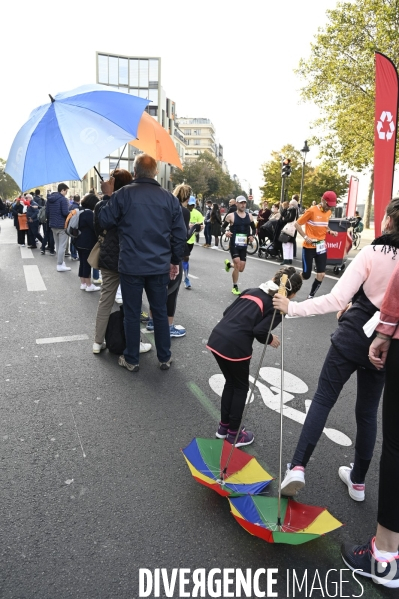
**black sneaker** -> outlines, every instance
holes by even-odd
[[[44,255],[45,255],[45,251],[43,250],[41,250],[41,254]]]
[[[352,571],[357,571],[357,574],[371,578],[375,583],[380,584],[389,588],[399,588],[399,557],[383,560],[374,556],[374,550],[375,538],[371,538],[366,544],[362,545],[354,546],[350,544],[343,544],[341,547],[341,555],[344,562]]]

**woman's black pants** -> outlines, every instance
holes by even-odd
[[[235,361],[228,360],[214,353],[213,354],[226,380],[221,399],[221,422],[225,424],[229,423],[230,430],[234,431],[238,430],[242,417],[249,388],[249,373],[250,359]]]

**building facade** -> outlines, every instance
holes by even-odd
[[[184,160],[186,145],[184,136],[175,125],[175,119],[176,109],[175,102],[168,98],[161,84],[161,57],[153,57],[125,56],[101,52],[96,52],[96,79],[97,83],[116,87],[134,95],[151,100],[151,104],[146,108],[147,112],[161,124],[170,134],[178,151],[180,158]],[[134,158],[141,151],[129,144],[124,148],[119,148],[103,159],[99,164],[98,170],[104,178],[108,178],[109,174],[116,166],[119,160],[119,167],[132,172]],[[171,190],[173,186],[170,177],[174,167],[166,163],[158,162],[158,180],[162,187]],[[97,175],[95,188],[99,186]]]

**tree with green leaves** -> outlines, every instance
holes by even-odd
[[[282,163],[283,158],[287,158],[291,160],[291,176],[285,179],[285,195],[284,199],[290,199],[292,195],[300,193],[303,160],[301,152],[295,149],[294,146],[287,144],[279,151],[273,151],[271,154],[271,160],[263,164],[262,168],[265,184],[260,188],[262,192],[262,200],[266,200],[272,203],[279,202],[281,198],[282,179],[281,175]],[[325,190],[334,190],[338,197],[347,193],[348,187],[348,179],[346,175],[341,173],[334,162],[326,160],[319,165],[314,167],[309,163],[305,164],[303,192],[303,205],[306,207],[310,206],[313,201],[319,201]]]
[[[365,225],[369,227],[369,218],[373,188],[374,128],[375,78],[374,53],[377,50],[387,55],[397,65],[399,61],[399,0],[355,0],[351,2],[339,2],[335,9],[327,11],[327,24],[319,30],[311,47],[310,58],[301,60],[297,72],[306,82],[302,90],[302,98],[315,103],[320,109],[323,116],[314,123],[317,133],[313,140],[320,148],[321,155],[358,171],[370,168],[371,172],[369,191],[366,204]]]
[[[16,183],[5,171],[6,162],[0,158],[0,197],[4,199],[13,199],[20,194],[20,190]]]
[[[227,198],[233,187],[233,182],[228,174],[224,173],[216,158],[206,151],[199,155],[195,161],[185,163],[182,169],[176,169],[171,176],[174,186],[184,182],[191,186],[194,194],[198,197],[199,195],[203,199],[212,199]]]

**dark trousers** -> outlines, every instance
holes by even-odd
[[[52,230],[47,224],[43,224],[43,230],[44,236],[43,238],[41,250],[44,251],[47,244],[48,244],[50,253],[54,253],[55,249],[54,238]]]
[[[353,475],[360,470],[364,477],[372,457],[375,443],[377,427],[377,412],[382,391],[384,386],[385,372],[363,368],[348,360],[331,345],[323,366],[318,383],[317,389],[305,421],[292,462],[292,466],[299,465],[306,466],[323,431],[330,411],[336,402],[343,387],[353,373],[357,372],[357,394],[355,410],[357,429]],[[353,478],[353,482],[363,483],[365,479],[357,480]]]
[[[211,244],[211,223],[209,222],[210,223],[205,223],[204,227],[205,243],[209,245]]]
[[[19,245],[24,244],[25,244],[25,235],[27,232],[27,230],[23,230],[17,229],[17,242]]]
[[[221,422],[225,424],[229,423],[230,430],[236,431],[240,425],[246,401],[249,385],[249,373],[250,359],[239,361],[233,361],[225,359],[214,353],[213,354],[226,380],[221,399]]]
[[[169,281],[169,272],[161,275],[139,276],[119,273],[124,306],[124,324],[126,340],[125,358],[128,363],[134,365],[139,364],[140,332],[140,319],[143,289],[145,291],[151,308],[154,325],[154,336],[158,359],[160,363],[168,362],[171,356],[170,348],[171,344],[170,332],[167,315],[167,288]]]
[[[79,254],[80,260],[79,267],[78,276],[84,278],[90,278],[91,276],[91,267],[89,263],[88,262],[88,258],[90,254],[91,250],[79,248]]]
[[[383,444],[380,464],[378,510],[378,523],[391,531],[399,533],[399,515],[398,508],[399,486],[399,399],[397,380],[397,373],[399,365],[399,340],[393,340],[388,353],[386,365],[386,379],[383,399],[382,418]]]

